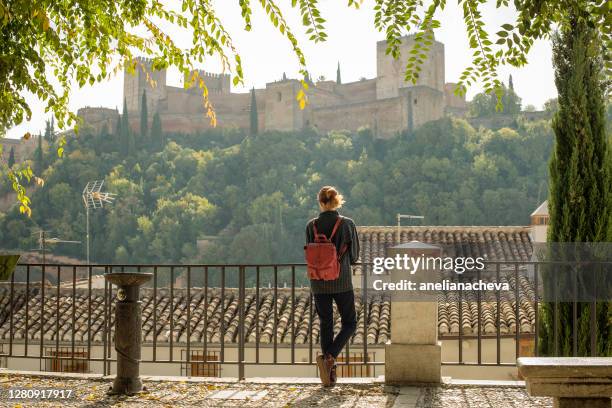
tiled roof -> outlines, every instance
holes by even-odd
[[[225,321],[225,343],[237,343],[239,317],[237,312],[238,300],[236,289],[226,289],[224,303],[221,308],[220,290],[216,288],[209,290],[207,314],[207,327],[204,327],[204,304],[203,291],[196,288],[191,288],[191,301],[187,304],[186,289],[175,289],[172,310],[168,288],[160,288],[157,295],[157,343],[169,342],[170,336],[170,314],[173,313],[173,342],[187,342],[187,307],[190,311],[191,342],[203,342],[205,336],[210,344],[221,343],[220,319]],[[351,340],[351,344],[363,344],[364,337],[368,344],[383,344],[390,338],[390,300],[377,294],[369,295],[367,310],[363,308],[359,290],[355,299],[358,318],[357,331]],[[260,343],[274,343],[274,299],[272,290],[260,289],[259,313],[257,309],[255,294],[252,289],[245,289],[245,342],[254,344],[256,337],[256,324],[259,322]],[[72,327],[72,314],[73,304],[71,288],[60,288],[60,317],[58,324],[60,341],[71,341],[73,329],[76,342],[86,342],[88,337],[88,291],[77,287],[74,305],[75,313],[75,323]],[[457,293],[448,293],[439,297],[438,331],[442,337],[459,335],[459,306]],[[309,344],[310,294],[308,289],[295,289],[294,339],[296,344]],[[291,344],[291,294],[289,289],[278,289],[276,335],[278,344]],[[523,276],[519,277],[520,286],[520,333],[533,333],[535,320],[533,304],[533,291],[531,283]],[[500,301],[500,334],[511,334],[515,332],[514,276],[507,278],[513,291],[503,292]],[[104,301],[103,290],[92,288],[91,305],[91,335],[94,342],[103,340]],[[477,334],[478,318],[477,295],[473,292],[465,292],[463,296],[462,317],[463,335],[468,336]],[[25,338],[26,290],[19,284],[15,284],[13,328],[16,340]],[[55,340],[56,326],[56,287],[49,286],[45,292],[44,336],[47,341]],[[28,307],[29,323],[28,338],[36,340],[40,338],[40,313],[41,297],[38,288],[31,288]],[[494,293],[482,298],[481,311],[481,334],[496,334],[496,301]],[[144,342],[152,342],[155,335],[154,330],[152,289],[142,289],[143,338]],[[10,308],[8,287],[4,284],[0,289],[0,339],[7,340],[9,336]],[[319,324],[313,307],[313,320],[312,324],[313,342],[318,342]],[[335,320],[336,331],[340,326],[340,319],[336,313]],[[365,334],[363,321],[365,315],[368,325]],[[111,329],[113,325],[114,310],[111,314]]]
[[[158,289],[157,300],[157,342],[168,342],[170,338],[170,314],[173,313],[173,342],[187,342],[187,306],[190,310],[191,342],[203,342],[205,334],[208,342],[212,344],[221,342],[221,318],[225,321],[225,343],[234,343],[238,341],[238,297],[236,289],[226,289],[224,303],[221,308],[220,290],[215,288],[209,291],[207,315],[207,327],[204,327],[204,302],[203,291],[196,288],[191,288],[191,301],[187,304],[186,289],[175,289],[172,309],[168,288]],[[364,336],[368,344],[383,344],[389,339],[390,321],[390,301],[379,296],[374,296],[368,301],[367,314],[358,294],[356,301],[358,327],[351,344],[363,344]],[[247,289],[245,295],[245,341],[254,343],[256,339],[256,325],[259,321],[260,343],[274,343],[274,296],[270,289],[260,289],[259,313],[257,313],[255,291]],[[304,289],[295,289],[294,335],[296,344],[307,344],[310,318],[309,291]],[[291,292],[286,289],[278,289],[276,334],[278,344],[291,344]],[[75,311],[75,340],[80,342],[87,341],[88,331],[88,290],[77,289],[74,305]],[[72,341],[72,289],[60,289],[60,306],[59,335],[61,341]],[[103,341],[104,297],[103,290],[92,289],[91,333],[93,341]],[[49,287],[45,292],[44,331],[45,340],[55,340],[57,296],[55,287]],[[152,294],[152,289],[143,289],[141,293],[143,325],[143,341],[152,342],[155,337]],[[28,338],[40,339],[40,311],[41,297],[38,289],[31,289],[28,308],[29,322]],[[19,340],[25,338],[25,289],[16,289],[14,296],[15,303],[14,326],[14,337]],[[10,304],[8,288],[4,286],[0,290],[0,339],[8,339],[10,332]],[[312,334],[314,342],[318,341],[319,323],[313,306]],[[364,314],[368,316],[368,326],[365,334],[363,325]],[[336,330],[340,327],[339,315],[335,315]],[[114,323],[111,315],[111,328]]]
[[[459,294],[455,292],[447,292],[440,297],[438,303],[438,327],[440,336],[459,336],[459,304]],[[516,334],[516,305],[515,298],[516,280],[514,274],[501,273],[499,283],[508,281],[511,291],[500,291],[500,335]],[[520,274],[518,278],[519,284],[519,333],[535,333],[535,321],[534,292],[532,282],[525,276]],[[467,336],[478,335],[478,295],[476,291],[466,291],[462,293],[461,311],[462,317],[461,322],[463,335]],[[492,292],[481,292],[480,329],[482,335],[495,335],[497,331],[497,301],[496,294]],[[490,279],[482,279],[486,282]]]
[[[498,226],[460,226],[456,227],[442,226],[411,226],[400,228],[400,243],[406,243],[412,241],[419,241],[424,243],[440,245],[442,247],[444,256],[459,257],[482,257],[486,260],[493,261],[527,261],[531,259],[532,251],[532,243],[529,235],[530,227]],[[376,257],[384,257],[386,248],[397,244],[397,227],[389,226],[362,226],[357,228],[361,246],[361,261],[369,263]]]

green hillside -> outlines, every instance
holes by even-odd
[[[0,238],[2,247],[26,250],[36,247],[34,232],[42,228],[63,239],[85,241],[85,214],[80,193],[89,180],[106,179],[105,189],[119,196],[109,209],[96,210],[91,216],[92,262],[266,262],[301,261],[305,221],[317,214],[316,193],[323,184],[336,185],[347,199],[343,214],[354,218],[358,225],[394,225],[397,212],[423,215],[425,225],[526,225],[531,212],[547,195],[547,164],[553,141],[549,122],[519,122],[516,129],[475,129],[461,119],[443,119],[426,125],[413,133],[401,134],[390,140],[374,140],[368,129],[352,134],[338,131],[325,135],[311,130],[296,133],[268,132],[249,137],[237,131],[213,130],[197,135],[160,135],[158,123],[144,138],[120,125],[114,130],[93,134],[84,133],[68,142],[64,158],[58,159],[51,146],[34,165],[44,168],[45,186],[32,194],[32,216],[29,220],[14,209],[0,216]],[[56,246],[53,252],[84,258],[84,245]],[[203,238],[199,250],[195,241]]]

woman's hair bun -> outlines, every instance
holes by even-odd
[[[318,194],[318,200],[322,207],[329,210],[340,208],[344,202],[343,196],[332,186],[325,186],[321,188]]]

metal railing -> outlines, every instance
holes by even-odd
[[[237,367],[237,378],[245,378],[245,367],[258,365],[313,366],[318,350],[315,311],[303,264],[231,265],[176,264],[164,265],[94,265],[36,264],[19,264],[10,281],[0,284],[0,343],[5,357],[38,360],[40,370],[47,360],[71,360],[71,366],[80,366],[77,361],[85,360],[89,370],[108,375],[117,359],[113,347],[114,289],[101,275],[112,272],[151,272],[154,278],[140,290],[147,322],[143,327],[143,346],[152,352],[144,356],[142,363],[178,364],[182,373],[192,364],[211,364]],[[508,319],[514,319],[515,333],[501,333],[502,306],[507,306],[498,290],[490,300],[482,299],[483,293],[469,294],[459,290],[457,300],[459,329],[457,335],[444,335],[440,338],[446,346],[457,341],[457,360],[442,362],[446,365],[479,365],[512,366],[520,355],[521,339],[533,340],[534,355],[538,353],[540,308],[541,262],[485,262],[486,269],[493,270],[498,282],[502,278],[513,280],[512,291],[514,300]],[[391,334],[389,297],[368,291],[372,274],[367,264],[362,264],[361,288],[356,290],[356,299],[360,305],[358,309],[358,332],[342,353],[342,365],[372,367],[385,365],[374,359],[372,350],[381,350]],[[534,332],[521,333],[521,298],[532,304],[534,316],[527,316]],[[494,334],[483,334],[483,305],[494,305]],[[466,309],[476,307],[475,335],[464,333],[463,322]],[[531,267],[533,294],[524,292],[518,277]],[[590,327],[591,353],[595,356],[597,323],[595,313],[591,313]],[[559,314],[557,301],[553,308],[555,355],[559,352],[557,333]],[[573,354],[577,355],[577,309],[575,301],[572,331]],[[466,341],[476,341],[476,358],[466,358],[464,347]],[[509,362],[501,344],[506,339],[514,340],[514,352]],[[383,307],[388,307],[387,321],[375,320],[374,308],[380,312]],[[483,345],[495,348],[494,359],[483,358]],[[611,263],[603,263],[601,267],[610,268]],[[597,310],[597,302],[593,301],[591,308]],[[207,358],[212,352],[215,356],[214,361]],[[355,358],[355,352],[362,356],[361,360]],[[480,271],[473,277],[480,280]],[[192,340],[195,331],[199,340]]]
[[[311,293],[307,287],[305,264],[231,265],[176,264],[158,265],[80,265],[31,263],[18,265],[9,282],[0,285],[0,342],[5,348],[7,358],[39,360],[39,369],[48,368],[50,355],[57,366],[80,366],[78,360],[86,360],[90,371],[107,375],[112,372],[116,357],[112,338],[114,319],[114,299],[116,288],[103,278],[103,273],[122,272],[149,272],[153,274],[152,280],[141,288],[142,307],[148,323],[143,326],[143,349],[151,351],[143,354],[142,363],[177,364],[183,373],[192,364],[214,364],[237,367],[237,378],[245,378],[245,366],[257,365],[314,366],[318,351],[316,314]],[[381,366],[385,363],[368,358],[368,346],[382,347],[382,344],[368,344],[371,296],[365,290],[356,289],[360,304],[361,344],[348,344],[343,351],[343,366]],[[260,319],[265,296],[271,306],[267,320]],[[296,341],[300,326],[302,330],[307,323],[306,340]],[[245,319],[250,311],[249,335],[254,341],[247,341]],[[301,297],[303,310],[297,310],[296,297]],[[365,357],[360,362],[354,357],[356,349]],[[201,300],[194,311],[191,305],[199,295]],[[216,354],[215,360],[201,359],[212,352]],[[199,340],[192,340],[194,330],[200,330]],[[191,322],[193,314],[200,315],[195,325]],[[198,350],[202,353],[194,358],[193,350]],[[268,341],[265,345],[262,339],[265,333]],[[60,360],[72,360],[62,365]],[[211,332],[217,340],[211,341]]]
[[[470,306],[463,291],[458,291],[458,309],[459,330],[457,335],[443,336],[442,342],[457,342],[457,360],[443,361],[442,365],[477,366],[516,366],[517,357],[539,356],[540,352],[539,343],[541,339],[541,306],[546,303],[552,306],[552,315],[553,351],[546,354],[550,356],[560,356],[560,346],[559,331],[560,315],[559,308],[562,303],[571,304],[573,312],[571,323],[572,350],[571,356],[578,357],[578,318],[577,313],[578,305],[586,302],[578,300],[574,284],[573,299],[559,300],[556,291],[552,300],[550,294],[543,300],[543,281],[542,274],[544,269],[554,267],[575,268],[584,264],[589,264],[591,270],[597,270],[612,274],[612,263],[605,261],[600,262],[520,261],[507,262],[503,261],[486,261],[485,270],[493,273],[497,282],[503,277],[512,279],[511,291],[513,300],[509,302],[513,311],[514,333],[501,334],[502,299],[501,291],[497,290],[494,295],[495,313],[495,333],[491,335],[483,335],[482,292],[476,291],[476,334],[465,335],[464,331],[463,318],[466,306]],[[598,306],[596,294],[597,288],[593,288],[594,299],[588,302],[591,308],[588,333],[590,345],[590,356],[599,356],[596,345],[597,337],[597,328],[596,313]],[[527,316],[533,331],[521,332],[522,307],[526,302],[533,307],[533,316]],[[494,347],[495,355],[491,362],[483,359],[483,342],[490,343],[491,339],[495,342]],[[464,345],[465,341],[476,341],[475,359],[465,359]],[[502,343],[503,339],[512,339],[514,348],[512,355],[502,352]],[[519,277],[529,275],[529,281],[532,287],[527,294],[520,284]],[[528,351],[521,353],[520,347],[522,338],[530,346]],[[476,280],[481,280],[481,271],[476,271],[475,276]]]

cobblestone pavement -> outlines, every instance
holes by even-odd
[[[144,382],[148,390],[136,396],[126,397],[111,396],[105,395],[110,386],[109,380],[83,379],[37,378],[17,375],[0,375],[0,407],[24,408],[29,407],[85,407],[89,408],[104,407],[253,407],[337,407],[382,408],[403,407],[421,408],[552,408],[552,400],[545,398],[531,398],[522,388],[468,387],[450,386],[440,387],[414,388],[411,396],[387,392],[382,384],[340,384],[328,390],[314,384],[287,384],[176,382]],[[76,397],[68,400],[9,400],[9,389],[28,388],[37,389],[58,388],[71,389]]]
[[[421,388],[417,401],[416,408],[449,408],[453,407],[470,408],[553,408],[553,402],[551,398],[534,397],[530,397],[524,388],[486,387],[467,387],[452,386],[448,387],[428,388]]]
[[[300,407],[339,407],[378,408],[392,407],[396,396],[384,393],[383,384],[343,384],[331,389],[324,389],[319,385],[310,384],[298,385],[275,384],[231,383],[146,382],[147,392],[131,397],[106,396],[106,392],[111,384],[107,381],[46,378],[36,378],[20,376],[0,376],[1,394],[0,407],[89,407],[128,407],[132,408],[149,407]],[[19,387],[47,388],[54,387],[70,389],[76,394],[76,398],[62,401],[26,401],[8,400],[8,389]],[[231,399],[214,397],[229,396]]]

